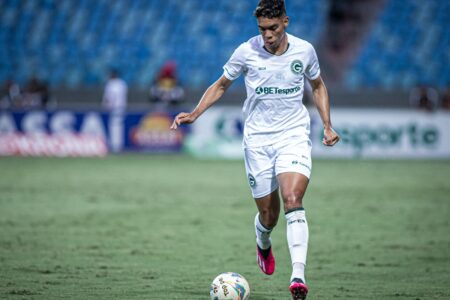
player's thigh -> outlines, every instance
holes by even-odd
[[[276,158],[269,147],[259,147],[255,148],[244,148],[244,158],[246,171],[249,185],[251,189],[253,198],[257,199],[269,195],[276,190],[277,190],[278,186],[275,169],[275,160]]]
[[[307,188],[311,174],[312,163],[311,158],[311,144],[308,137],[296,137],[285,141],[277,149],[276,171],[281,193],[286,209],[294,208],[298,206],[302,206],[302,200]]]

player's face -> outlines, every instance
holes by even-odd
[[[290,19],[286,16],[278,18],[269,18],[261,17],[257,18],[258,27],[261,34],[263,38],[266,49],[273,53],[277,52],[285,37],[285,30],[287,27]]]

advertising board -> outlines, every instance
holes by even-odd
[[[123,114],[117,114],[94,111],[72,111],[64,110],[52,111],[32,110],[18,112],[0,111],[0,156],[14,155],[23,156],[56,156],[60,157],[73,156],[103,156],[110,152],[116,153],[126,151],[132,151],[156,153],[176,153],[182,151],[185,133],[189,130],[186,126],[176,131],[170,130],[170,125],[175,114],[171,114],[164,112],[131,112]]]
[[[363,109],[332,109],[332,116],[333,127],[341,135],[341,140],[335,147],[326,147],[322,145],[323,131],[321,119],[315,110],[311,108],[311,138],[313,145],[313,157],[340,158],[407,158],[450,158],[450,112],[436,112],[432,113],[412,110],[385,110]],[[242,158],[242,151],[241,147],[243,124],[241,107],[218,107],[211,108],[200,117],[192,126],[192,131],[186,141],[186,147],[188,151],[198,157],[211,158]]]
[[[41,156],[58,156],[62,157],[71,156],[102,156],[106,155],[108,151],[106,142],[107,138],[107,117],[95,112],[89,112],[85,113],[68,111],[57,111],[53,112],[39,111],[28,111],[24,112],[0,112],[0,155]]]

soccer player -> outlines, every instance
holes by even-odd
[[[294,299],[305,299],[308,291],[304,274],[308,243],[308,227],[303,206],[303,197],[307,188],[311,172],[311,161],[310,120],[308,112],[302,103],[305,76],[312,86],[314,101],[324,126],[323,145],[332,146],[339,141],[339,137],[331,126],[329,100],[325,85],[321,78],[319,65],[315,50],[311,44],[286,32],[289,22],[283,0],[260,0],[254,13],[260,33],[238,47],[224,67],[224,74],[208,88],[193,111],[189,113],[180,113],[174,119],[171,128],[176,130],[179,125],[193,122],[212,105],[218,101],[236,78],[243,74],[245,78],[247,97],[243,107],[243,113],[245,121],[243,143],[246,170],[250,186],[258,211],[255,220],[257,262],[263,273],[270,275],[275,271],[275,260],[272,252],[270,233],[277,223],[280,211],[280,193],[283,202],[287,228],[287,238],[292,264],[292,274],[289,288]]]

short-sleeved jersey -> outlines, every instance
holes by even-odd
[[[257,147],[272,144],[289,137],[309,135],[310,120],[309,115],[302,102],[304,87],[304,76],[312,80],[318,78],[320,74],[320,69],[316,53],[312,45],[306,41],[288,34],[288,48],[284,54],[278,56],[271,54],[265,49],[263,40],[260,35],[254,37],[239,46],[234,52],[229,60],[224,66],[224,76],[230,80],[236,80],[242,73],[245,77],[245,81],[247,97],[243,105],[244,125],[244,138],[243,143],[244,147]]]

